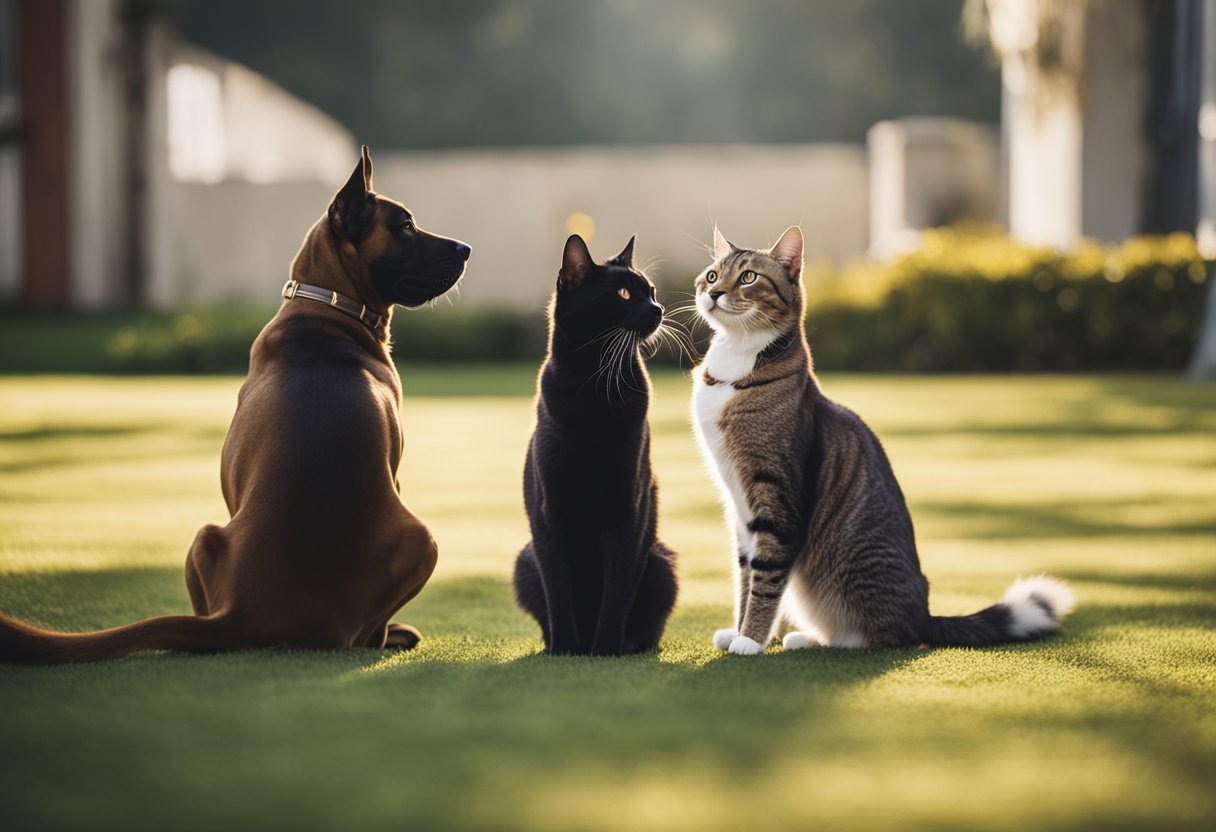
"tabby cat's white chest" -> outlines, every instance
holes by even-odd
[[[726,437],[721,425],[721,414],[729,402],[738,392],[728,383],[706,384],[703,372],[698,372],[694,384],[692,405],[694,430],[708,469],[713,474],[726,507],[737,521],[750,519],[742,489],[727,449]]]
[[[724,502],[736,522],[745,525],[751,518],[751,512],[727,447],[727,438],[723,430],[721,416],[728,403],[739,393],[731,384],[746,376],[753,370],[757,355],[771,338],[729,339],[716,335],[707,352],[702,366],[695,376],[692,407],[695,432],[704,457],[717,482]],[[705,381],[706,372],[716,383],[710,384]]]
[[[740,380],[753,371],[758,354],[774,339],[771,333],[757,333],[752,335],[727,338],[720,334],[715,335],[705,356],[703,366],[713,378],[721,382],[732,383]]]

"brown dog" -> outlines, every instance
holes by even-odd
[[[387,622],[424,587],[436,564],[437,548],[426,527],[401,503],[396,473],[403,449],[399,421],[400,381],[389,352],[388,329],[392,304],[419,305],[443,294],[460,279],[471,250],[465,243],[421,231],[403,205],[372,192],[372,161],[365,146],[360,165],[307,236],[292,264],[283,305],[253,344],[250,367],[222,453],[221,487],[232,518],[227,525],[202,527],[186,559],[185,578],[195,615],[160,617],[105,631],[81,634],[54,633],[0,616],[0,660],[32,662],[94,661],[150,649],[214,652],[273,645],[323,649],[355,646],[411,648],[421,638],[414,628]]]

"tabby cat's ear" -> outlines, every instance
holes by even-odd
[[[735,247],[722,234],[715,223],[714,232],[714,245],[715,255],[720,258],[731,252]]]
[[[609,264],[631,269],[633,266],[633,257],[636,235],[632,235],[624,249],[607,263]]]
[[[573,234],[567,239],[564,250],[562,266],[558,278],[558,287],[563,289],[576,287],[581,280],[585,272],[593,263],[591,256],[584,240],[579,235]]]
[[[769,251],[771,255],[785,266],[790,279],[797,279],[800,275],[803,264],[804,238],[800,227],[792,226],[785,231],[777,242]]]

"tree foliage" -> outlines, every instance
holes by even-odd
[[[962,0],[660,0],[349,0],[249,0],[240,4],[210,0],[169,0],[170,17],[188,38],[263,73],[339,119],[364,141],[387,147],[424,147],[635,143],[858,141],[875,121],[905,115],[954,115],[995,122],[999,105],[999,80],[991,59],[964,44],[959,25]]]

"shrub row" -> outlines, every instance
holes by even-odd
[[[105,344],[109,364],[118,372],[149,373],[210,373],[247,371],[250,346],[261,328],[274,315],[274,309],[233,306],[201,309],[168,316],[149,316],[121,327]],[[393,323],[394,352],[413,360],[439,363],[450,362],[536,360],[544,354],[547,325],[543,312],[528,313],[498,308],[439,307],[419,312],[397,311]]]
[[[807,273],[808,329],[817,368],[844,371],[965,371],[1175,370],[1183,367],[1196,341],[1211,264],[1203,262],[1190,235],[1134,239],[1113,249],[1085,244],[1069,255],[1020,245],[1003,236],[937,230],[924,233],[919,249],[886,263],[810,267]],[[20,314],[5,315],[0,331],[0,372],[57,372],[216,373],[246,371],[250,344],[274,308],[233,305],[162,315],[38,318]],[[397,355],[413,362],[536,361],[544,354],[547,326],[543,312],[457,305],[395,314],[393,336]],[[668,347],[653,358],[656,363],[689,363]],[[706,330],[694,327],[696,346],[704,350]]]
[[[818,368],[834,370],[889,371],[964,371],[1176,370],[1184,366],[1196,341],[1203,314],[1205,283],[1212,266],[1199,257],[1193,237],[1183,234],[1152,238],[1135,238],[1113,249],[1088,244],[1069,254],[1020,245],[1003,236],[972,235],[945,229],[925,232],[920,248],[889,263],[810,271],[807,276],[808,330]]]

